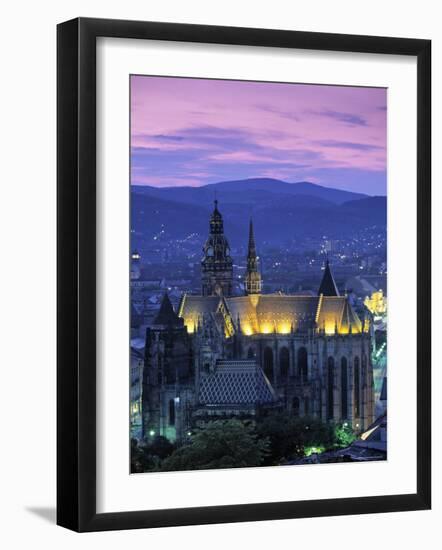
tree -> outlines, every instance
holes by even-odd
[[[161,466],[162,471],[249,467],[262,465],[268,449],[268,439],[258,439],[253,427],[250,423],[235,419],[210,421],[191,436],[189,444],[179,448],[169,457],[164,460]]]
[[[335,431],[336,445],[339,447],[346,447],[350,445],[356,438],[356,437],[351,428],[346,422],[342,425],[338,425],[335,427]]]
[[[176,447],[176,446],[169,441],[166,437],[162,436],[156,436],[153,440],[148,443],[145,447],[149,454],[159,457],[160,459],[164,459],[172,454]]]
[[[270,453],[266,456],[265,465],[276,465],[281,463],[288,459],[303,457],[306,453],[306,449],[314,448],[326,448],[333,447],[335,443],[335,435],[333,426],[311,417],[294,417],[284,413],[278,415],[266,417],[260,420],[257,426],[257,433],[259,438],[267,438],[270,442]]]
[[[133,438],[131,440],[131,452],[130,457],[131,463],[131,467],[130,469],[131,473],[142,473],[151,470],[155,468],[155,464],[151,456],[146,452],[145,448],[139,445],[137,439]]]
[[[141,444],[135,439],[131,439],[131,473],[140,473],[148,471],[158,470],[161,461],[171,455],[171,453],[175,450],[175,446],[166,438],[162,436],[158,436],[146,444]]]

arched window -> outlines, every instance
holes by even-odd
[[[304,415],[307,416],[310,414],[310,406],[309,399],[310,398],[306,397],[304,399]]]
[[[169,424],[170,426],[174,426],[175,424],[175,404],[174,399],[170,399],[169,402]]]
[[[328,391],[327,392],[328,396],[327,403],[327,419],[331,420],[334,416],[334,357],[329,357],[327,363],[327,387]]]
[[[341,360],[341,416],[344,421],[348,418],[348,376],[347,361],[346,357],[342,357]]]
[[[302,382],[307,382],[308,378],[308,366],[307,351],[305,347],[300,347],[297,354],[298,369]]]
[[[359,358],[355,356],[354,363],[354,396],[355,412],[355,416],[358,417],[360,416],[360,377],[359,362]]]
[[[270,347],[266,347],[264,351],[264,372],[270,382],[273,382],[274,377],[273,366],[273,352],[271,348]]]
[[[298,416],[299,416],[300,401],[298,397],[294,397],[292,407],[293,411],[293,415],[297,417]]]
[[[281,378],[286,379],[287,379],[289,371],[289,351],[287,347],[282,347],[280,351],[279,358],[280,370],[280,374]]]
[[[248,350],[247,358],[250,359],[254,359],[255,355],[252,347],[251,346]]]

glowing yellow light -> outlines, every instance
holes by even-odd
[[[263,323],[260,327],[260,332],[264,334],[268,334],[274,331],[274,327],[272,324],[268,323]]]
[[[370,298],[367,296],[364,301],[364,304],[371,313],[375,315],[381,316],[387,313],[387,301],[383,293],[382,289],[380,289],[372,293]]]
[[[362,440],[365,440],[376,430],[377,426],[376,426],[371,429],[365,432],[360,436]],[[359,427],[359,424],[355,425],[358,427]]]
[[[291,325],[288,323],[280,323],[277,328],[277,332],[280,334],[286,334],[290,333],[291,329]]]
[[[193,333],[195,329],[195,324],[193,320],[191,319],[185,319],[185,325],[187,329],[188,333]]]
[[[242,332],[246,335],[249,336],[253,334],[253,331],[252,327],[248,324],[244,324],[240,327],[242,328]]]

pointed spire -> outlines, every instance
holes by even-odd
[[[327,256],[325,268],[322,280],[318,291],[318,295],[331,296],[338,296],[340,295],[333,277],[330,267],[328,258]]]
[[[174,310],[169,298],[167,292],[163,295],[163,299],[158,313],[154,321],[153,325],[169,325],[180,326],[183,324],[183,320],[179,318]]]
[[[260,294],[262,285],[261,275],[258,268],[258,257],[257,257],[252,218],[250,218],[249,227],[248,254],[247,252],[247,271],[245,281],[245,292],[247,295],[254,294]]]
[[[224,229],[223,226],[223,219],[221,214],[218,208],[218,200],[215,194],[214,204],[214,208],[210,220],[210,234],[214,235],[217,234],[223,234]]]
[[[253,224],[252,218],[250,218],[249,227],[249,234],[248,251],[248,255],[249,259],[251,257],[256,258],[256,248],[254,235]]]

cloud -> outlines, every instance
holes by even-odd
[[[384,147],[379,146],[377,145],[362,143],[343,141],[335,140],[329,139],[331,140],[319,140],[314,143],[320,146],[328,148],[335,148],[350,149],[360,151],[384,151]]]
[[[165,140],[166,141],[181,141],[185,138],[184,137],[175,135],[170,135],[159,134],[150,136],[152,138],[161,141]]]
[[[298,122],[301,120],[300,115],[292,111],[282,110],[273,106],[269,105],[258,104],[256,106],[259,110],[270,113],[275,114],[283,118],[293,120]]]
[[[351,126],[367,126],[367,121],[361,116],[349,113],[341,112],[330,110],[323,110],[316,113],[317,114]]]

